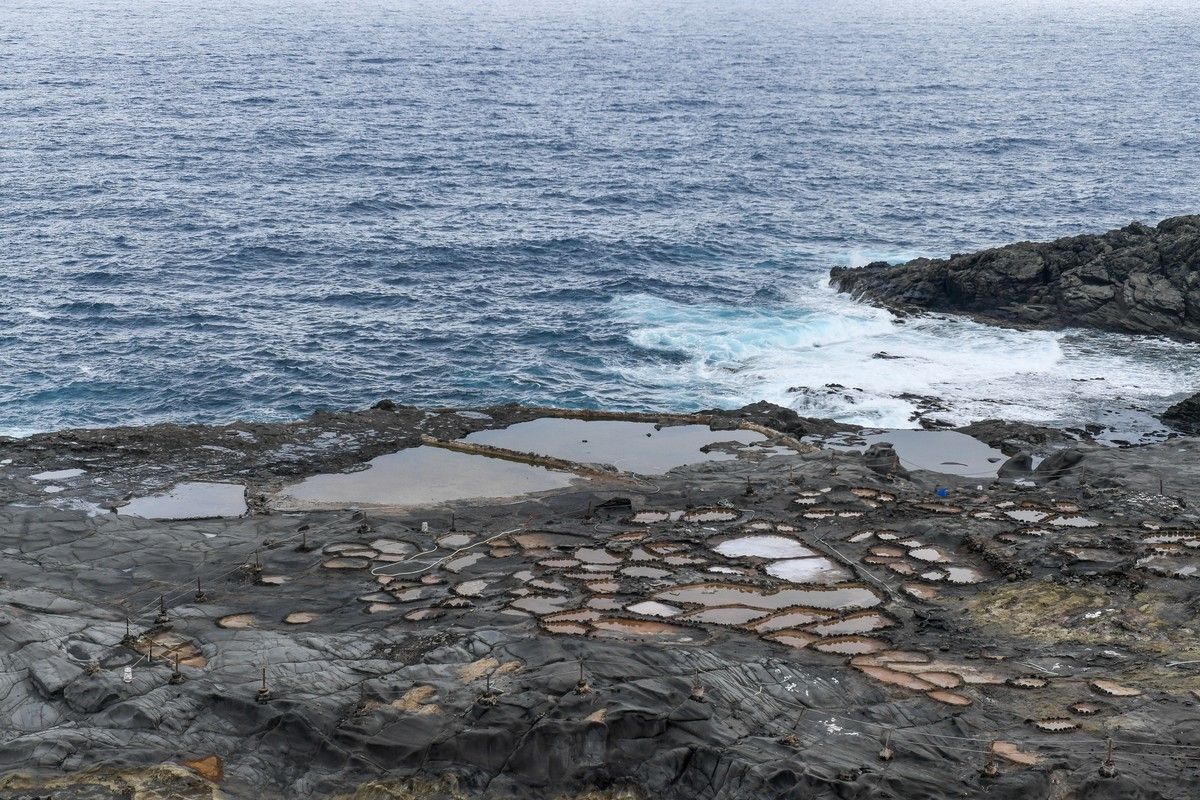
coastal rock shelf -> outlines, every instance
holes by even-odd
[[[869,795],[882,762],[897,795],[928,795],[930,786],[1012,787],[1011,797],[1053,779],[1083,797],[1110,736],[1124,753],[1120,774],[1183,800],[1190,785],[1186,763],[1158,756],[1192,742],[1197,653],[1193,611],[1200,573],[1200,517],[1144,465],[1168,463],[1180,482],[1200,481],[1200,447],[1190,438],[1139,449],[1088,449],[1078,469],[1027,483],[925,470],[881,474],[869,455],[837,448],[741,457],[759,443],[732,445],[726,458],[676,466],[654,477],[595,477],[420,445],[398,451],[417,461],[389,474],[390,453],[332,448],[298,467],[248,439],[241,452],[221,428],[146,475],[120,455],[64,450],[36,465],[23,447],[0,444],[0,458],[19,460],[10,503],[0,509],[0,716],[12,721],[0,741],[0,799],[17,792],[107,797],[97,783],[188,796],[322,797],[359,791],[425,797],[466,796],[578,797],[616,779],[665,800],[779,795],[782,781],[832,795]],[[50,506],[58,494],[104,501],[102,489],[149,498],[153,485],[223,484],[243,498],[242,514],[195,520],[87,512]],[[511,411],[482,418],[442,412],[412,416],[413,427],[452,442],[455,428],[537,420]],[[229,473],[199,470],[189,454],[206,445],[231,449]],[[305,485],[313,511],[269,506]],[[503,483],[535,467],[556,485]],[[480,480],[479,462],[499,468],[497,483]],[[445,471],[425,470],[427,456],[447,458]],[[995,756],[995,775],[983,775],[984,753]],[[48,499],[42,487],[55,481],[67,488]],[[513,494],[483,500],[500,485]]]
[[[1200,342],[1200,286],[1194,278],[1200,271],[1200,216],[1182,216],[1164,220],[1153,228],[1138,222],[1100,235],[1073,236],[1046,243],[1023,242],[946,259],[921,258],[894,266],[881,261],[861,268],[835,268],[830,275],[834,285],[844,292],[900,311],[923,310],[967,313],[985,322],[1046,328],[1091,327],[1117,332],[1165,335],[1192,342]]]

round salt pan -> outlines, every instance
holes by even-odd
[[[1100,523],[1091,519],[1079,516],[1073,516],[1071,517],[1060,517],[1049,520],[1049,524],[1054,526],[1063,527],[1090,528],[1098,527]]]
[[[579,548],[574,552],[575,557],[582,562],[589,564],[616,564],[621,562],[622,558],[618,556],[601,549],[593,548]]]
[[[620,587],[618,582],[612,581],[600,581],[587,584],[588,589],[593,592],[599,594],[612,594],[617,593]]]
[[[1021,751],[1015,743],[1003,741],[995,741],[992,746],[992,750],[995,754],[1000,756],[1013,763],[1026,766],[1036,765],[1042,761],[1040,757],[1034,754]]]
[[[1102,706],[1098,704],[1089,702],[1077,702],[1071,706],[1071,711],[1076,714],[1082,716],[1091,716],[1096,714],[1103,710]]]
[[[652,600],[633,604],[627,607],[628,611],[645,616],[672,617],[681,613],[682,609],[678,607]]]
[[[713,549],[718,553],[727,557],[754,557],[772,559],[784,559],[817,556],[816,552],[791,537],[772,535],[750,535],[727,540],[719,543]]]
[[[892,670],[882,666],[867,664],[856,664],[855,668],[873,679],[883,683],[922,692],[932,690],[937,687],[915,676]]]
[[[887,644],[882,641],[866,637],[846,637],[841,639],[834,639],[818,642],[812,645],[813,649],[827,653],[845,655],[852,655],[873,653],[887,648]]]
[[[855,487],[850,490],[855,496],[862,498],[870,498],[872,499],[878,496],[879,492],[875,489],[864,487]]]
[[[564,559],[551,559],[540,561],[539,565],[554,569],[568,569],[578,566],[581,562],[576,559],[562,558]]]
[[[942,703],[953,706],[960,707],[968,706],[972,703],[969,698],[954,692],[943,690],[935,690],[927,693],[928,697]]]
[[[444,563],[443,568],[453,573],[458,573],[467,568],[473,565],[485,557],[483,553],[469,553]]]
[[[908,555],[915,559],[929,563],[944,563],[950,560],[948,556],[940,549],[936,547],[918,547],[909,551]]]
[[[899,575],[906,576],[914,575],[916,571],[914,567],[906,562],[892,562],[886,565],[888,569]]]
[[[935,599],[938,595],[938,591],[936,587],[913,583],[902,585],[903,590],[912,597],[922,600],[930,600]]]
[[[339,557],[324,562],[323,566],[330,569],[349,570],[353,570],[366,569],[370,564],[370,560],[363,558],[343,558]]]
[[[652,524],[666,522],[670,520],[671,516],[670,512],[662,511],[652,511],[648,510],[635,513],[630,519],[630,522],[637,524]]]
[[[766,567],[766,572],[774,577],[798,584],[830,584],[845,581],[853,577],[845,569],[825,557],[810,557],[783,560],[774,562]]]
[[[635,638],[642,637],[658,638],[665,637],[683,641],[689,641],[693,639],[692,631],[686,628],[664,623],[618,618],[603,618],[592,623],[593,627],[597,634],[609,638],[630,636]]]
[[[1034,523],[1040,522],[1050,515],[1046,512],[1032,509],[1018,509],[1005,512],[1008,517],[1021,522]]]
[[[365,547],[360,547],[352,549],[347,549],[342,551],[341,555],[352,558],[363,558],[374,559],[380,555],[379,551]]]
[[[620,573],[625,576],[658,579],[667,577],[671,575],[670,571],[653,567],[641,566],[631,566],[620,569]]]
[[[596,596],[588,599],[587,604],[588,608],[606,611],[614,611],[622,609],[621,603],[616,598],[600,596]]]
[[[1034,726],[1043,731],[1053,733],[1060,733],[1072,731],[1078,728],[1077,724],[1069,719],[1061,718],[1051,718],[1032,721]]]
[[[893,626],[895,622],[883,614],[873,613],[852,615],[841,619],[822,622],[812,625],[807,629],[821,636],[842,636],[852,634],[861,634]]]
[[[489,582],[488,580],[472,580],[459,583],[453,587],[453,591],[460,596],[471,597],[478,597],[482,595]]]
[[[945,567],[946,579],[948,582],[961,585],[981,583],[985,580],[984,576],[975,569],[967,567],[951,566]]]
[[[290,578],[286,576],[274,575],[267,576],[262,576],[257,580],[261,585],[274,586],[282,585],[290,581]]]
[[[729,522],[737,519],[741,516],[740,512],[724,509],[697,509],[683,514],[683,521],[691,523]]]
[[[584,635],[588,633],[590,629],[587,625],[581,623],[571,622],[547,622],[543,621],[541,624],[542,628],[549,633],[567,635]]]
[[[1048,686],[1048,680],[1039,676],[1019,676],[1008,679],[1006,683],[1011,686],[1022,689],[1039,689]]]
[[[782,589],[772,593],[765,592],[754,587],[736,584],[694,584],[671,588],[656,595],[656,599],[672,602],[692,603],[707,606],[720,606],[739,605],[770,610],[779,610],[790,607],[799,606],[823,609],[846,609],[874,607],[881,602],[880,596],[868,587],[860,585],[845,585],[826,588]]]
[[[370,547],[381,553],[391,555],[406,555],[415,551],[415,547],[407,542],[385,539],[376,539],[370,543]]]
[[[322,550],[323,554],[336,555],[342,554],[347,551],[363,549],[365,546],[357,542],[337,542],[326,545]]]
[[[963,679],[958,674],[949,672],[923,672],[916,674],[920,679],[929,683],[939,689],[953,689],[963,685]]]
[[[907,551],[899,547],[884,545],[878,545],[870,548],[869,552],[873,555],[886,558],[899,558],[906,555]]]
[[[284,623],[294,625],[298,625],[311,623],[319,617],[319,614],[315,612],[291,612],[283,619]]]
[[[727,606],[702,609],[688,614],[681,618],[692,622],[733,626],[742,625],[765,616],[768,613],[762,610],[736,606]]]
[[[766,635],[765,638],[793,648],[803,648],[817,640],[815,636],[800,631],[790,630],[783,630]]]
[[[1127,687],[1107,679],[1098,679],[1093,681],[1089,684],[1094,690],[1102,694],[1115,697],[1132,697],[1141,695],[1141,691],[1131,687]]]
[[[542,617],[543,621],[548,622],[565,622],[586,623],[601,618],[601,614],[599,612],[587,609],[574,609],[574,610],[549,614]]]
[[[513,601],[509,606],[536,614],[547,614],[562,610],[562,606],[568,601],[567,597],[528,596]]]
[[[857,543],[871,538],[875,535],[873,531],[862,531],[849,537],[848,541],[852,543]]]
[[[254,627],[254,618],[253,614],[247,613],[240,613],[223,616],[215,620],[218,627],[229,629],[246,629]]]
[[[750,626],[757,632],[763,633],[807,625],[816,622],[821,622],[830,618],[831,614],[821,611],[805,609],[796,609],[777,613]]]
[[[456,533],[443,536],[437,539],[437,545],[444,549],[454,549],[463,547],[471,543],[472,538],[469,534]]]
[[[400,610],[397,605],[390,603],[373,603],[368,605],[366,611],[370,614],[374,614]]]

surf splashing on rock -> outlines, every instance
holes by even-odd
[[[1194,346],[1155,339],[1130,340],[1120,335],[1081,331],[1057,332],[1000,329],[959,318],[935,316],[900,319],[886,311],[856,303],[822,283],[797,290],[787,303],[739,306],[682,304],[646,295],[619,298],[611,304],[615,317],[629,326],[629,341],[648,355],[644,362],[623,369],[625,379],[665,402],[687,398],[691,405],[733,406],[765,399],[794,408],[803,414],[880,427],[910,427],[914,413],[922,404],[935,403],[935,417],[958,424],[989,417],[1035,422],[1083,422],[1095,419],[1098,404],[1124,412],[1127,425],[1157,428],[1144,411],[1200,382]]]

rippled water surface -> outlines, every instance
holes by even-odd
[[[7,0],[0,16],[0,432],[128,422],[294,417],[318,406],[358,406],[388,395],[401,402],[481,404],[512,400],[579,406],[694,408],[769,399],[872,424],[903,425],[915,402],[900,393],[940,394],[953,418],[1091,419],[1098,403],[1157,409],[1200,379],[1196,348],[1094,335],[1007,332],[944,319],[901,323],[830,293],[823,283],[828,266],[956,252],[1023,238],[1045,238],[1198,211],[1200,12],[1193,2],[700,2],[240,2],[72,0],[50,4]]]

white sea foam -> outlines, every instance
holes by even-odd
[[[805,288],[787,307],[771,308],[684,305],[643,294],[618,298],[614,303],[616,316],[629,327],[629,340],[640,348],[684,356],[677,364],[649,363],[626,366],[623,377],[649,391],[659,390],[663,405],[735,405],[765,399],[795,408],[804,415],[833,417],[854,423],[884,427],[911,427],[916,400],[901,395],[937,396],[950,407],[936,416],[959,424],[990,417],[1030,421],[1090,422],[1101,404],[1130,408],[1164,406],[1167,398],[1192,390],[1200,375],[1200,351],[1195,347],[1157,339],[1136,340],[1103,333],[1008,330],[957,318],[924,317],[900,320],[888,312],[853,301],[822,284]]]

